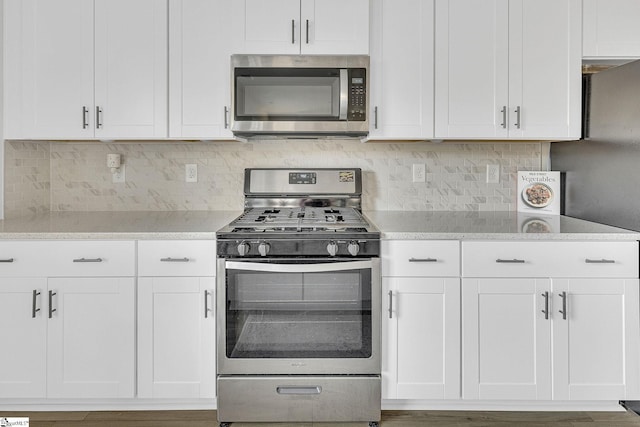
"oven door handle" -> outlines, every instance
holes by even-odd
[[[269,263],[243,262],[227,261],[225,264],[225,269],[230,270],[254,271],[280,273],[301,273],[330,272],[343,271],[361,269],[369,269],[373,268],[372,260],[366,261],[334,262],[328,263],[306,264],[277,264]]]

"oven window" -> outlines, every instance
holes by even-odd
[[[236,82],[236,106],[235,117],[239,120],[260,120],[281,121],[312,120],[338,120],[340,113],[340,82],[338,70],[315,69],[269,69],[263,70],[237,69],[235,78]]]
[[[372,354],[371,310],[371,271],[367,269],[333,272],[311,273],[282,273],[227,270],[226,309],[226,355],[230,358],[367,358]]]

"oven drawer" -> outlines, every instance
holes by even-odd
[[[138,243],[138,275],[149,277],[192,276],[216,276],[216,245],[214,240],[169,240],[149,241],[145,240]]]
[[[460,273],[460,242],[454,241],[396,240],[382,241],[382,276],[401,277],[458,277]]]
[[[218,393],[218,422],[363,422],[380,420],[381,390],[381,376],[244,376],[238,377],[220,376],[217,381]]]

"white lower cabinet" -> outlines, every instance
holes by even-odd
[[[553,385],[553,398],[560,400],[635,400],[640,398],[640,353],[639,284],[637,279],[603,279],[577,278],[573,279],[553,279],[553,339],[552,343]]]
[[[614,400],[632,400],[640,398],[640,305],[638,271],[638,242],[495,242],[462,242],[463,272],[482,277],[464,277],[462,281],[462,327],[463,381],[462,395],[464,399],[537,400]]]
[[[215,306],[214,294],[215,278],[179,277],[139,278],[138,287],[138,397],[147,398],[215,398],[215,319],[213,310]]]
[[[3,349],[0,353],[0,398],[43,398],[46,394],[46,350],[47,338],[46,307],[43,303],[45,297],[47,284],[46,278],[1,278],[0,283],[0,339]]]
[[[138,290],[138,398],[182,398],[195,399],[215,397],[215,240],[186,240],[182,241],[140,241],[138,245],[138,275]]]
[[[383,353],[383,399],[456,399],[460,397],[459,381],[460,377],[460,282],[458,278],[402,278],[383,278],[383,290],[388,297],[388,307],[383,312],[383,340],[386,344]]]
[[[382,265],[383,287],[382,336],[383,345],[382,358],[382,391],[384,399],[460,399],[460,245],[458,241],[382,241]]]
[[[99,278],[52,278],[48,280],[48,290],[47,299],[51,302],[47,311],[48,318],[47,385],[47,398],[134,398],[135,383],[135,278],[103,277]]]
[[[0,398],[133,398],[135,389],[135,241],[12,241],[0,243],[0,341],[5,347],[0,353]],[[41,277],[28,277],[36,274]]]
[[[551,322],[545,319],[543,294],[549,289],[550,281],[546,279],[497,279],[462,279],[462,325],[463,381],[462,398],[467,399],[490,399],[551,400]]]

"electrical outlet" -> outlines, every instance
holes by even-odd
[[[486,182],[489,183],[499,183],[500,177],[500,166],[495,164],[489,164],[487,165],[486,174]]]
[[[413,174],[413,181],[414,183],[425,182],[426,178],[426,171],[425,164],[413,164],[412,170]]]
[[[112,182],[115,183],[125,183],[125,170],[126,166],[123,164],[113,173],[112,174]]]
[[[186,164],[185,167],[185,181],[188,182],[197,182],[198,180],[197,164]]]

